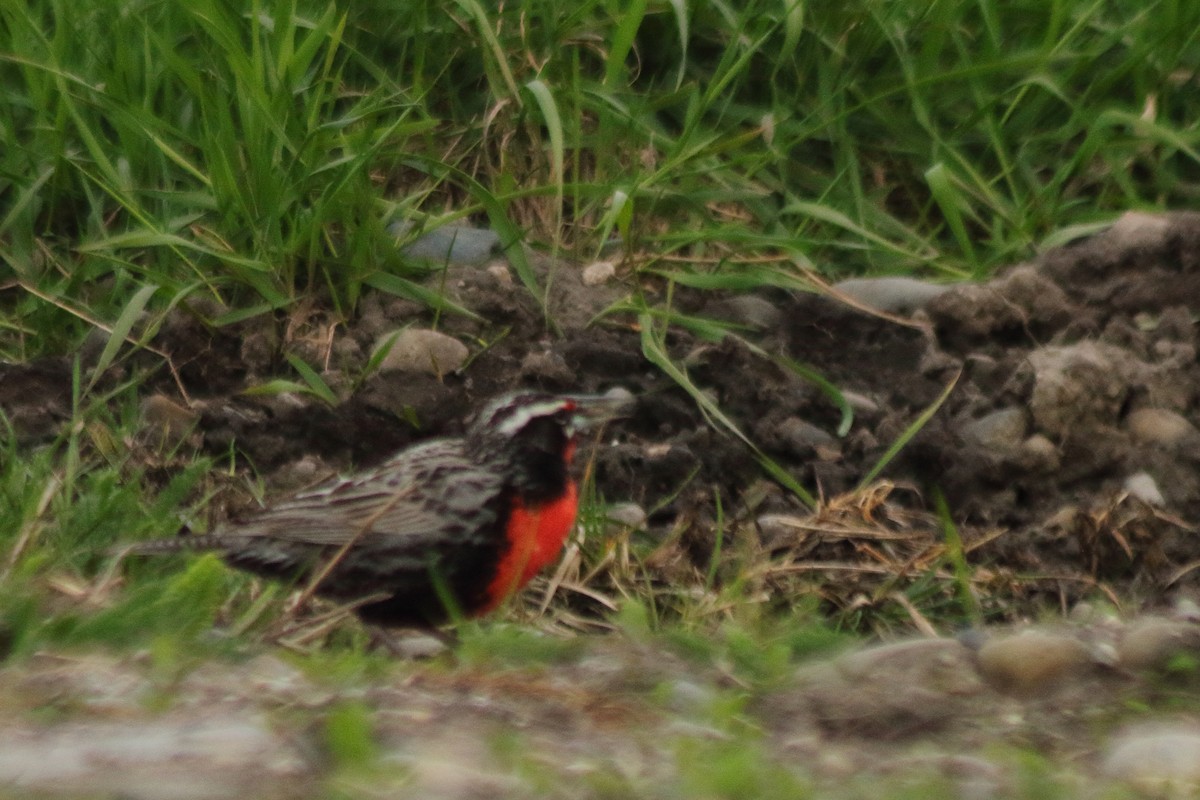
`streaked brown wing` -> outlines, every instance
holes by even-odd
[[[254,516],[225,525],[218,533],[221,538],[261,537],[320,546],[339,546],[356,537],[360,541],[369,537],[419,538],[434,533],[444,524],[446,511],[459,505],[482,502],[482,497],[499,489],[495,476],[467,459],[458,440],[437,440],[406,451],[373,470],[323,484],[266,509]]]

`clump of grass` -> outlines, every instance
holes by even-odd
[[[366,284],[407,291],[390,278],[405,270],[383,229],[389,215],[486,217],[510,246],[523,238],[595,254],[615,229],[639,266],[673,255],[687,257],[686,273],[750,274],[773,260],[787,275],[798,262],[832,273],[863,270],[976,276],[1021,257],[1043,236],[1066,227],[1084,228],[1126,208],[1189,203],[1200,172],[1188,132],[1199,102],[1185,77],[1200,66],[1199,11],[1185,4],[975,3],[958,0],[921,8],[862,0],[833,7],[757,0],[735,6],[638,3],[620,9],[599,0],[566,5],[534,0],[493,8],[476,2],[336,5],[298,0],[265,0],[249,9],[217,0],[185,5],[140,3],[125,14],[94,0],[0,9],[0,66],[9,89],[0,100],[0,125],[12,143],[0,156],[0,186],[12,200],[0,221],[6,277],[46,293],[76,299],[102,319],[148,282],[165,288],[165,298],[200,290],[266,309],[286,305],[300,293],[320,293],[349,311]],[[37,303],[23,302],[14,329],[42,334]]]

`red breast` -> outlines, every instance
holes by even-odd
[[[498,563],[495,574],[486,591],[486,602],[480,613],[490,611],[525,586],[537,573],[557,559],[575,522],[578,504],[577,489],[575,481],[568,481],[565,492],[556,499],[529,508],[518,498],[513,504],[506,526],[506,538],[510,546]]]

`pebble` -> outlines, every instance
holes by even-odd
[[[1131,496],[1135,497],[1152,506],[1165,506],[1165,500],[1154,478],[1143,470],[1126,478],[1123,485],[1124,490]]]
[[[520,370],[522,377],[541,383],[560,384],[570,384],[576,381],[576,373],[571,369],[562,355],[554,351],[534,351],[526,354],[521,363]]]
[[[965,423],[960,429],[964,436],[989,449],[1004,452],[1010,452],[1021,447],[1027,435],[1028,425],[1026,413],[1022,408],[1010,407],[994,411],[978,419]]]
[[[1056,687],[1067,679],[1089,670],[1095,664],[1091,652],[1083,642],[1069,636],[1033,630],[987,640],[978,650],[978,666],[980,674],[995,688],[1001,691],[1022,695],[1042,694]]]
[[[1161,408],[1139,408],[1129,413],[1124,422],[1125,427],[1135,441],[1164,446],[1174,446],[1200,441],[1200,432],[1188,419],[1173,411]]]
[[[792,416],[780,423],[776,432],[780,445],[796,453],[807,453],[816,447],[835,445],[836,441],[834,437],[819,427],[798,417]]]
[[[464,365],[469,355],[469,349],[455,338],[440,332],[426,329],[406,328],[398,332],[394,331],[384,334],[377,339],[371,352],[376,353],[388,345],[389,340],[394,336],[395,340],[379,365],[380,371],[400,371],[423,372],[437,376],[454,372]]]
[[[882,312],[893,313],[909,313],[922,308],[932,299],[948,291],[951,287],[927,282],[907,277],[852,278],[833,285],[833,289],[850,297],[862,304]]]
[[[1110,743],[1103,758],[1101,770],[1107,776],[1127,783],[1142,791],[1161,797],[1189,797],[1200,788],[1200,727],[1186,723],[1158,722],[1134,726],[1117,735]]]
[[[879,412],[881,407],[877,401],[867,395],[852,391],[842,389],[842,397],[851,408],[857,412],[871,414]]]
[[[581,279],[585,286],[596,286],[604,284],[615,278],[616,270],[614,263],[607,261],[599,261],[588,265],[582,270]]]
[[[1123,214],[1103,235],[1111,242],[1110,246],[1118,250],[1137,249],[1152,249],[1161,245],[1170,227],[1170,217],[1166,215],[1136,211],[1130,211]]]
[[[1024,469],[1034,473],[1046,474],[1056,472],[1061,465],[1061,457],[1057,446],[1047,437],[1041,434],[1034,434],[1022,442],[1020,449],[1020,462]]]
[[[641,506],[632,502],[612,504],[605,512],[605,519],[620,525],[631,528],[641,527],[647,519],[647,514]]]
[[[1129,625],[1117,645],[1118,663],[1124,669],[1135,672],[1168,669],[1175,657],[1188,653],[1200,656],[1200,626],[1188,622],[1161,617],[1149,616],[1137,620]]]
[[[515,281],[513,277],[512,272],[506,264],[492,264],[486,268],[486,271],[495,278],[500,285],[506,288],[511,288],[515,286]]]
[[[760,296],[749,294],[730,297],[710,304],[706,308],[706,312],[720,319],[742,325],[754,330],[764,331],[777,329],[783,325],[785,318],[783,311],[774,303]]]

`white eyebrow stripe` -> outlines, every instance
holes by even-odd
[[[503,409],[507,412],[503,419],[495,426],[495,430],[502,435],[512,435],[524,428],[531,421],[536,418],[551,416],[567,407],[567,403],[559,399],[549,399],[544,401],[520,405],[519,407]]]

